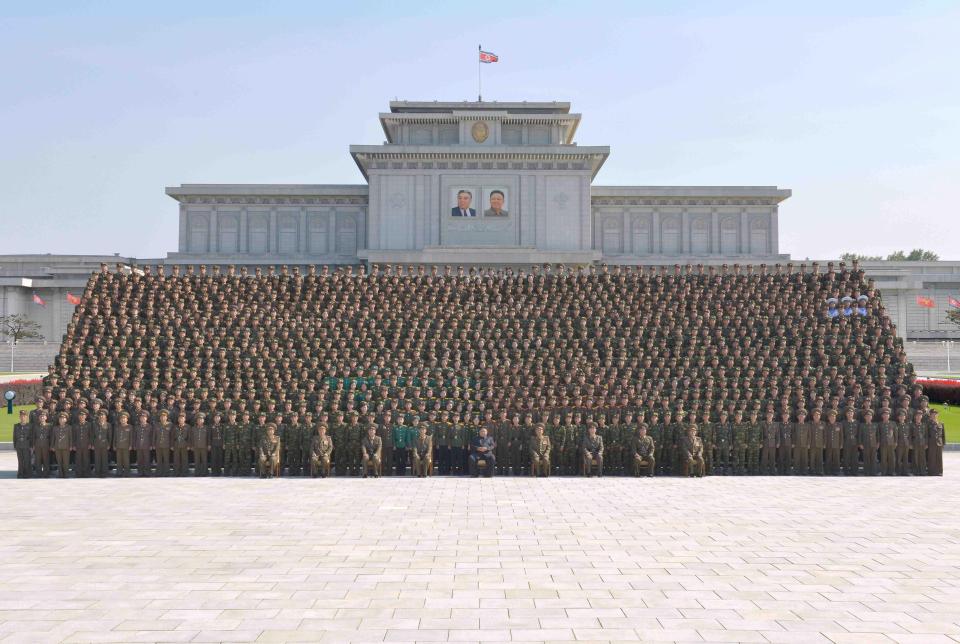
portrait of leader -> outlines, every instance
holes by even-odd
[[[461,189],[457,191],[456,198],[457,205],[451,209],[451,216],[458,217],[476,217],[477,215],[476,209],[471,207],[472,199],[472,192],[465,189]]]
[[[488,199],[489,199],[489,208],[484,211],[484,217],[508,217],[508,212],[505,208],[506,197],[504,191],[499,189],[495,189],[490,191]]]

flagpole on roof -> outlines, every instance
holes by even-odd
[[[482,67],[481,60],[482,45],[478,44],[478,57],[477,61],[478,67],[478,102],[482,102],[482,84],[481,71]]]

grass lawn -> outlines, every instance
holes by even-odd
[[[19,411],[23,409],[30,411],[36,407],[33,404],[27,405],[14,406],[14,414],[8,414],[5,403],[0,410],[0,442],[12,442],[13,425],[19,421]]]
[[[960,443],[960,407],[956,406],[948,406],[940,404],[932,404],[931,407],[938,409],[941,422],[945,423],[944,424],[947,443]]]

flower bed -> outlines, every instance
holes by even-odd
[[[32,404],[42,393],[42,380],[38,378],[32,379],[23,379],[8,381],[0,383],[0,390],[4,392],[13,390],[16,393],[15,404],[19,405],[24,404]]]
[[[960,379],[943,379],[918,377],[916,382],[923,387],[924,394],[927,395],[932,403],[947,403],[953,405],[960,405]]]

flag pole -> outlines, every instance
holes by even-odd
[[[480,58],[480,53],[482,50],[482,45],[478,44],[478,57],[477,61],[478,67],[478,102],[482,102],[482,77],[481,72],[482,66]]]

